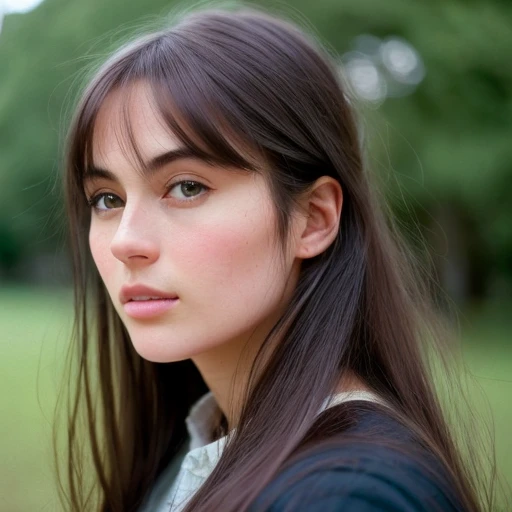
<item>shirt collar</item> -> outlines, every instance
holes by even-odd
[[[220,409],[211,390],[201,397],[191,408],[189,414],[185,420],[190,439],[190,451],[205,446],[213,442],[212,436],[214,423],[220,413]],[[337,393],[329,397],[324,401],[319,413],[329,408],[346,401],[359,400],[371,401],[386,405],[374,392],[362,390],[354,390]]]
[[[211,391],[201,397],[191,408],[189,414],[185,420],[190,439],[190,450],[207,445],[213,441],[212,437],[213,423],[220,413],[220,409]]]

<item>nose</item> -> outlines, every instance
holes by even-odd
[[[127,265],[131,265],[150,264],[156,261],[160,255],[160,251],[157,239],[151,228],[155,224],[151,222],[150,215],[142,209],[134,209],[130,210],[125,206],[122,218],[110,246],[111,251],[115,258]]]

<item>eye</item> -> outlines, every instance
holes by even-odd
[[[88,202],[90,206],[97,210],[102,211],[123,207],[124,205],[123,201],[116,195],[111,193],[101,193],[91,198]]]
[[[191,200],[202,195],[210,189],[201,183],[195,181],[187,180],[173,184],[169,190],[169,195],[174,198],[183,201]]]

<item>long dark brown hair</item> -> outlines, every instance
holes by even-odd
[[[83,191],[83,177],[92,161],[94,128],[98,112],[108,94],[144,83],[163,121],[183,145],[211,160],[265,175],[277,214],[277,231],[284,246],[296,198],[321,176],[331,176],[340,182],[344,199],[338,238],[322,255],[303,262],[299,282],[286,311],[267,338],[253,366],[240,417],[217,466],[189,504],[186,510],[245,511],[308,435],[321,405],[343,376],[352,371],[391,406],[397,418],[414,432],[444,466],[459,499],[467,511],[490,510],[493,493],[489,485],[478,485],[474,460],[458,446],[464,434],[452,430],[433,382],[446,374],[431,362],[444,360],[452,350],[440,332],[423,260],[407,250],[364,162],[355,114],[334,59],[313,38],[288,21],[250,8],[190,12],[172,25],[126,44],[98,69],[81,96],[69,131],[65,183],[74,268],[76,316],[73,347],[78,355],[78,368],[71,372],[67,434],[68,457],[61,489],[65,508],[75,511],[129,512],[138,509],[157,478],[186,439],[184,420],[192,403],[208,390],[192,361],[157,364],[146,361],[136,353],[92,261],[88,245],[90,214]],[[139,154],[128,125],[127,136],[135,155]]]

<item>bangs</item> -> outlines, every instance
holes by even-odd
[[[120,148],[126,157],[140,173],[144,173],[147,164],[142,155],[133,130],[131,113],[135,92],[142,89],[156,117],[170,134],[180,142],[183,148],[208,163],[241,170],[261,172],[264,159],[262,150],[251,137],[230,92],[218,86],[205,69],[203,60],[173,39],[170,33],[145,41],[105,66],[84,96],[76,125],[75,141],[82,140],[74,155],[74,167],[78,174],[77,179],[81,184],[89,168],[94,166],[93,159],[94,149],[98,146],[96,124],[101,108],[113,94],[122,91],[117,97],[117,119],[113,121],[114,133]]]

